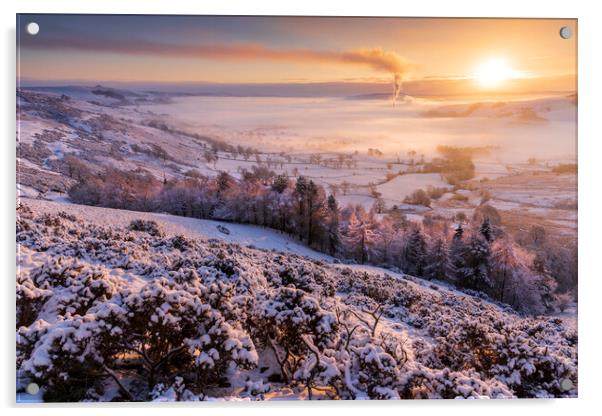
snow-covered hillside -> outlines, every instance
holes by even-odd
[[[286,236],[260,228],[163,215],[89,207],[23,198],[17,213],[17,340],[18,390],[32,381],[44,387],[44,400],[107,400],[326,399],[569,397],[577,396],[577,333],[557,318],[526,318],[496,304],[450,290],[444,286],[371,267],[352,267],[331,263],[329,258],[299,245]],[[18,392],[21,401],[28,397]]]
[[[164,231],[167,236],[182,235],[189,238],[218,239],[228,242],[262,249],[293,253],[313,259],[320,260],[334,260],[329,256],[311,249],[286,234],[264,227],[185,217],[156,213],[136,212],[132,211],[97,207],[27,198],[21,198],[22,201],[36,210],[36,212],[52,214],[61,211],[74,215],[81,219],[100,224],[110,224],[117,227],[127,227],[131,221],[140,219],[160,222]]]

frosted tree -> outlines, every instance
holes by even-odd
[[[366,213],[362,206],[356,206],[350,210],[349,216],[343,228],[343,232],[341,237],[342,249],[346,257],[353,259],[363,264],[372,259],[379,259],[379,243],[378,224],[374,216],[373,212]]]
[[[311,246],[317,240],[321,240],[321,233],[327,206],[324,189],[310,180],[306,192],[306,198],[307,232],[306,240],[308,245]]]
[[[216,179],[217,190],[219,194],[219,192],[223,192],[230,188],[235,182],[234,178],[229,174],[226,172],[221,171],[218,175]]]
[[[345,224],[343,233],[341,237],[343,255],[346,257],[363,263],[365,260],[365,254],[366,250],[365,248],[366,242],[364,230],[364,225],[358,217],[356,210],[351,210],[350,215]]]
[[[493,239],[493,230],[490,222],[489,217],[485,217],[481,225],[479,230],[480,234],[484,237],[487,242],[491,242]]]
[[[308,189],[308,183],[307,179],[303,176],[298,176],[295,186],[294,197],[296,201],[297,208],[296,209],[296,222],[295,227],[298,238],[302,240],[306,235],[307,220],[306,211],[306,196]]]
[[[491,272],[494,286],[495,298],[501,302],[508,302],[509,294],[517,286],[520,269],[524,267],[524,263],[517,252],[515,247],[509,239],[505,238],[496,241],[491,248]]]
[[[381,214],[385,211],[386,207],[385,201],[384,200],[380,195],[378,192],[379,196],[377,197],[376,197],[372,208],[376,213]]]
[[[365,254],[362,257],[362,262],[378,263],[382,257],[382,245],[383,229],[379,227],[380,223],[375,216],[375,212],[371,210],[367,212],[362,207],[358,207],[360,217],[362,220],[363,226]]]
[[[532,260],[533,256],[506,238],[496,240],[491,249],[491,273],[494,297],[501,302],[507,303],[516,309],[532,313],[548,313],[553,311],[557,300],[556,291],[558,284],[540,264],[537,256]],[[534,263],[529,266],[530,262]]]
[[[410,233],[405,246],[404,254],[406,273],[417,276],[423,276],[425,271],[426,263],[426,243],[422,234],[419,228],[415,227]]]
[[[393,255],[394,247],[393,247],[396,242],[396,240],[399,236],[392,221],[391,221],[390,217],[385,217],[379,224],[378,230],[380,237],[380,249],[382,261],[382,264],[388,265],[393,263]]]
[[[288,178],[285,174],[281,174],[281,175],[276,176],[273,181],[271,186],[272,190],[279,194],[282,194],[288,186],[289,184]]]
[[[425,271],[425,275],[430,278],[434,278],[442,280],[445,280],[447,274],[449,269],[449,251],[446,242],[443,238],[439,237],[433,240],[428,248],[428,250]]]
[[[327,250],[332,256],[336,253],[338,246],[340,242],[339,225],[339,209],[337,201],[333,195],[329,195],[327,202],[328,209],[327,220]]]
[[[473,235],[466,246],[464,254],[465,265],[462,277],[459,284],[470,289],[484,291],[491,287],[489,272],[490,248],[488,242],[482,237],[478,235]]]
[[[554,312],[555,308],[555,305],[557,301],[557,297],[555,293],[558,286],[558,284],[551,276],[543,274],[535,275],[534,281],[534,285],[537,292],[538,296],[539,303],[543,312],[548,313]]]
[[[269,199],[268,209],[270,210],[272,218],[272,227],[282,231],[289,232],[291,231],[290,217],[292,209],[293,200],[291,196],[291,190],[287,188],[281,194],[273,190]]]
[[[218,159],[218,155],[216,151],[210,150],[206,150],[203,156],[206,162],[209,163],[213,163],[215,169]]]
[[[465,245],[463,238],[464,231],[462,225],[459,223],[455,230],[450,247],[447,277],[453,282],[457,283],[463,279],[464,275],[464,271],[466,264],[464,256],[465,254]]]

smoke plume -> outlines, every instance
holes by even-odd
[[[393,97],[392,95],[393,104],[395,105],[399,96],[401,92],[402,84],[402,79],[400,74],[396,73],[394,74],[394,78],[393,87],[394,85],[393,92]]]

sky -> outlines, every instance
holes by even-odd
[[[577,20],[537,19],[468,19],[279,17],[84,15],[18,15],[18,76],[21,82],[50,84],[118,82],[127,83],[333,83],[367,83],[390,84],[393,90],[402,87],[429,92],[442,91],[483,91],[516,92],[575,91],[577,48]],[[31,21],[39,23],[40,31],[35,37],[27,34],[25,27]],[[570,26],[574,34],[570,40],[559,37],[561,26]]]

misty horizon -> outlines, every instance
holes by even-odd
[[[390,80],[358,81],[354,80],[332,81],[319,81],[297,80],[273,82],[219,82],[201,81],[163,82],[159,81],[153,82],[98,80],[45,80],[22,78],[17,81],[17,87],[31,89],[44,88],[87,87],[101,86],[111,88],[164,93],[198,95],[253,96],[294,96],[303,97],[320,96],[345,97],[371,95],[394,96]],[[481,91],[465,87],[473,82],[465,78],[435,78],[405,81],[401,89],[401,95],[420,97],[444,97],[448,96],[487,97],[535,96],[547,95],[576,94],[576,77],[568,75],[552,77],[552,85],[541,86],[550,80],[523,80],[522,84],[512,86],[503,91]]]

